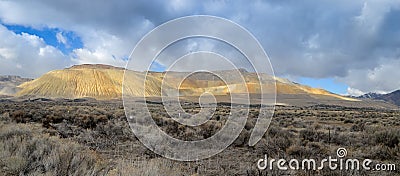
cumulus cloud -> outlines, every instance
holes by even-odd
[[[349,76],[342,78],[338,79],[346,83],[350,86],[349,93],[352,94],[360,94],[367,93],[371,91],[370,87],[374,87],[374,92],[379,93],[386,93],[391,92],[400,88],[400,83],[398,79],[400,76],[399,67],[400,69],[400,58],[396,60],[388,59],[382,59],[382,62],[378,66],[371,69],[364,69],[350,70]]]
[[[56,38],[58,42],[63,44],[67,47],[69,47],[69,45],[67,39],[62,33],[63,32],[59,32],[56,34]]]
[[[0,25],[0,38],[3,40],[0,40],[0,75],[19,75],[33,78],[41,75],[45,73],[50,70],[55,69],[63,68],[64,66],[69,65],[69,59],[60,51],[52,46],[47,45],[43,40],[43,39],[36,36],[23,33],[19,35],[7,30],[3,25]]]
[[[44,27],[57,28],[74,32],[82,39],[83,47],[74,49],[68,57],[72,63],[102,63],[123,66],[132,49],[142,36],[158,25],[169,20],[186,15],[205,14],[225,17],[247,28],[261,43],[269,55],[277,76],[298,77],[325,78],[330,77],[349,85],[349,93],[388,91],[399,89],[400,85],[384,74],[395,75],[400,72],[394,68],[400,59],[400,2],[391,0],[368,1],[364,0],[310,1],[312,0],[298,1],[289,0],[275,1],[185,1],[178,0],[170,1],[108,1],[104,0],[95,3],[77,0],[63,1],[42,0],[33,2],[27,1],[0,1],[0,18],[2,23],[29,26],[39,29]],[[186,45],[192,47],[222,49],[209,43],[195,41]],[[13,48],[0,48],[1,56],[5,58],[21,54],[13,52]],[[69,43],[61,34],[57,37],[61,43]],[[171,62],[165,60],[159,62],[166,65]],[[62,54],[54,57],[66,58]],[[53,53],[60,52],[53,48]]]
[[[150,4],[146,2],[134,2],[125,1],[113,2],[107,1],[95,3],[90,3],[75,0],[71,1],[60,2],[50,1],[28,2],[4,1],[0,2],[0,18],[3,23],[29,26],[39,29],[44,27],[57,28],[75,32],[82,40],[83,44],[83,48],[78,48],[72,51],[71,58],[72,62],[77,64],[86,63],[101,63],[122,66],[126,64],[126,59],[138,40],[146,33],[156,26],[151,21],[161,22],[156,20],[156,16],[150,16],[145,14],[156,14],[161,11],[152,8]],[[61,32],[56,35],[59,42],[66,44],[68,42]]]

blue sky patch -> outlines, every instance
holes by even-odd
[[[322,88],[333,93],[340,94],[346,94],[348,86],[346,84],[337,82],[332,78],[324,78],[318,79],[303,77],[300,78],[296,81],[301,84],[310,86],[316,88]]]
[[[149,70],[152,71],[158,72],[162,72],[166,70],[166,67],[162,65],[156,61],[153,61],[151,65]]]
[[[61,29],[57,28],[47,28],[47,27],[40,29],[35,29],[31,27],[28,27],[20,25],[11,25],[1,24],[4,25],[8,30],[12,31],[17,34],[26,33],[31,35],[35,35],[43,39],[47,45],[49,45],[53,46],[57,48],[65,54],[67,55],[71,53],[74,49],[83,47],[83,44],[80,37],[75,33],[71,31],[65,31]],[[61,33],[64,38],[65,38],[67,42],[65,44],[61,42],[57,39],[57,33]]]

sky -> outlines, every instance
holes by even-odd
[[[400,89],[400,29],[400,0],[313,0],[227,1],[207,0],[203,1],[177,0],[166,1],[160,0],[133,1],[127,0],[115,0],[83,1],[79,0],[61,1],[45,0],[29,1],[0,0],[0,75],[19,75],[25,77],[36,78],[50,70],[61,69],[77,64],[92,63],[99,63],[125,67],[131,51],[142,37],[156,27],[172,19],[189,15],[212,15],[228,19],[244,27],[255,36],[268,54],[276,76],[283,77],[299,83],[325,89],[334,93],[356,95],[370,92],[385,93]],[[196,48],[224,51],[224,47],[217,42],[192,39],[177,44],[177,48],[185,48],[188,53]],[[166,56],[153,66],[159,69],[165,68],[170,62]],[[194,67],[200,63],[193,63]]]

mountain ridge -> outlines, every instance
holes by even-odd
[[[375,99],[382,100],[383,100],[394,104],[398,106],[400,106],[400,90],[395,90],[397,91],[394,91],[390,93],[381,95]]]
[[[303,85],[297,84],[286,79],[262,75],[264,81],[261,86],[257,82],[257,74],[255,73],[239,70],[244,76],[247,85],[237,84],[225,85],[223,81],[214,80],[214,76],[206,75],[208,73],[200,73],[187,78],[180,85],[174,80],[181,80],[184,76],[183,72],[148,72],[146,79],[146,88],[144,92],[138,87],[145,77],[146,72],[141,72],[126,70],[124,68],[101,64],[85,64],[81,65],[77,65],[64,69],[51,71],[34,80],[22,84],[17,87],[21,90],[15,94],[18,97],[33,97],[56,98],[83,98],[88,97],[102,100],[113,99],[120,99],[122,96],[123,77],[125,72],[128,81],[124,83],[128,87],[124,93],[134,96],[152,96],[156,97],[162,95],[161,87],[163,79],[167,73],[171,75],[173,84],[166,86],[170,88],[177,88],[182,96],[198,96],[205,92],[211,92],[216,95],[226,95],[229,93],[241,93],[248,89],[250,93],[257,93],[262,85],[267,89],[275,83],[277,94],[294,95],[305,95],[317,99],[321,98],[348,101],[358,101],[358,100],[334,94],[322,89],[318,89]],[[231,75],[232,70],[220,71],[219,73],[227,76]]]
[[[20,88],[18,88],[19,85],[25,82],[33,80],[29,78],[24,78],[19,76],[13,75],[2,75],[4,76],[0,76],[0,95],[5,96],[9,96],[13,95],[19,91],[20,91]]]

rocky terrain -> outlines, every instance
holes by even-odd
[[[395,104],[399,106],[400,106],[400,90],[398,90],[387,94],[381,95],[380,96],[375,98],[375,99],[382,100]]]
[[[19,76],[15,76],[8,75],[4,76],[0,76],[0,96],[9,96],[13,95],[18,92],[21,88],[17,87],[21,84],[25,82],[31,81],[33,79],[26,78],[22,78]]]
[[[400,106],[400,90],[397,90],[387,94],[371,93],[369,93],[362,95],[356,98],[362,99],[366,99],[382,101],[388,102],[394,104],[398,106]]]

